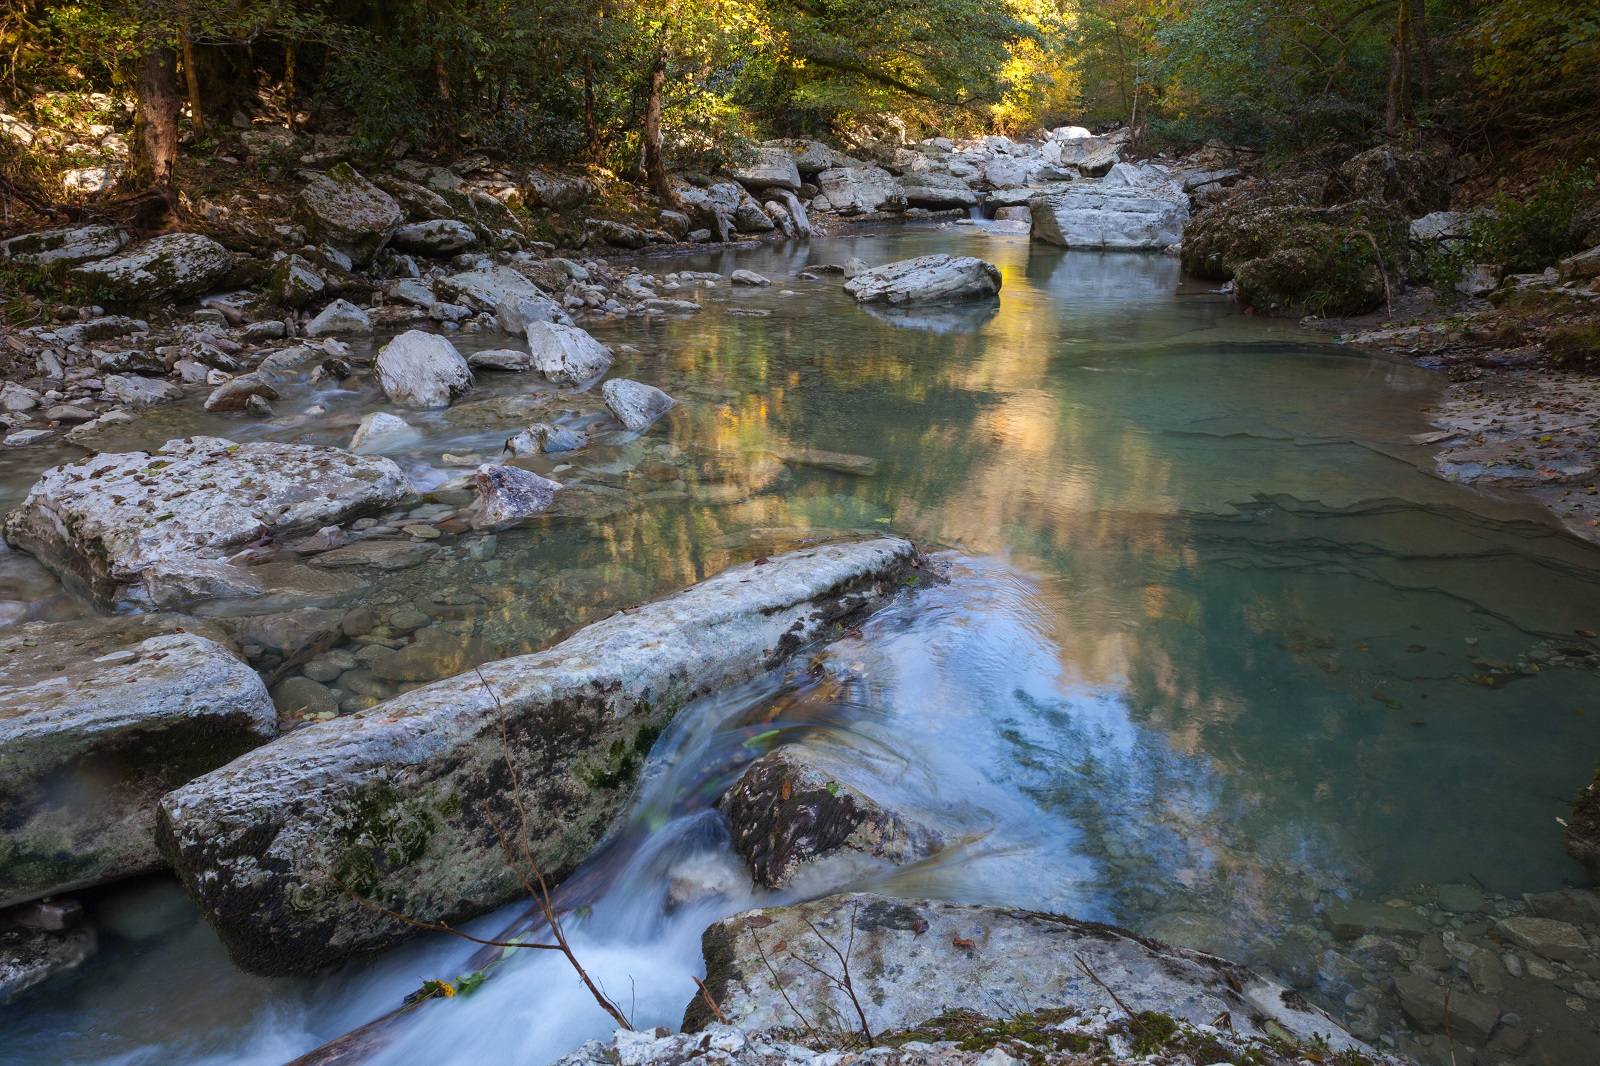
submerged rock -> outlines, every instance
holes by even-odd
[[[101,454],[48,470],[5,522],[5,538],[105,606],[125,602],[169,607],[208,597],[251,594],[257,590],[246,569],[227,564],[224,557],[264,535],[279,537],[335,525],[403,501],[414,493],[410,482],[392,461],[323,447],[262,442],[239,444],[212,436],[170,441],[155,452]]]
[[[618,420],[627,428],[634,431],[642,431],[646,429],[675,405],[675,401],[667,394],[656,387],[628,379],[613,379],[603,383],[602,392],[606,404]]]
[[[470,367],[452,343],[441,335],[412,329],[396,337],[380,351],[375,366],[383,390],[392,401],[403,406],[422,408],[446,407],[469,391],[473,383]]]
[[[525,372],[534,368],[530,353],[509,349],[496,349],[474,352],[467,356],[468,366],[474,370],[490,370],[512,372]]]
[[[859,303],[887,303],[893,305],[930,302],[982,299],[998,294],[1002,284],[1001,272],[992,264],[978,258],[940,253],[891,263],[856,273],[844,286],[844,291]]]
[[[532,472],[515,467],[485,464],[478,468],[475,478],[479,494],[479,510],[474,516],[473,524],[477,529],[495,530],[505,528],[545,510],[562,484]]]
[[[1069,186],[1052,194],[1034,197],[1029,202],[1032,240],[1075,248],[1132,249],[1163,249],[1182,240],[1189,213],[1186,197],[1180,192],[1131,187],[1082,184]]]
[[[818,1017],[842,1019],[846,1029],[858,1026],[857,1002],[874,1034],[903,1030],[963,1010],[987,1017],[1049,1007],[1121,1011],[1121,1001],[1192,1026],[1206,1026],[1227,1017],[1237,1037],[1267,1041],[1282,1034],[1305,1042],[1322,1037],[1333,1051],[1371,1051],[1330,1017],[1293,992],[1245,968],[1197,951],[1163,945],[1118,927],[1014,909],[878,896],[862,893],[736,915],[710,926],[703,935],[707,989],[731,1023],[745,1031],[796,1027],[797,1021],[789,1002]],[[824,975],[839,972],[840,961],[828,944],[847,954],[855,1001]],[[684,1030],[700,1029],[713,1021],[703,999],[696,999],[685,1013]]]
[[[51,932],[22,928],[14,928],[0,931],[0,1006],[5,1004],[27,990],[48,980],[71,972],[79,967],[96,953],[98,945],[97,933],[91,926],[60,932]]]
[[[899,865],[929,856],[945,845],[942,836],[913,819],[889,810],[864,793],[841,781],[813,749],[793,746],[775,749],[751,765],[718,804],[729,818],[734,848],[745,861],[758,885],[776,889],[790,884],[804,866],[828,859],[862,858]]]
[[[654,737],[686,701],[772,668],[797,650],[886,603],[917,563],[914,548],[904,540],[881,538],[809,549],[734,568],[674,595],[592,625],[547,651],[496,662],[474,673],[419,688],[363,712],[305,728],[169,794],[163,802],[161,848],[239,966],[258,973],[304,973],[356,952],[392,945],[416,934],[414,928],[371,910],[353,892],[420,921],[457,921],[516,898],[524,892],[488,825],[520,826],[517,798],[506,785],[507,759],[519,772],[529,840],[546,875],[558,879],[580,862],[623,806]]]
[[[526,333],[533,366],[551,381],[581,384],[592,380],[610,367],[613,360],[611,350],[580,328],[548,321],[534,321],[527,324]]]
[[[364,417],[352,437],[349,447],[350,452],[361,453],[380,452],[385,449],[406,445],[420,439],[420,431],[397,416],[383,412],[374,412]]]
[[[68,271],[68,277],[92,291],[102,293],[106,299],[124,302],[149,301],[197,296],[210,290],[232,270],[233,258],[222,245],[202,234],[176,233],[153,238],[115,256],[79,265]]]
[[[206,623],[189,617],[152,615],[9,626],[0,637],[0,810],[6,811],[0,834],[0,907],[161,868],[152,832],[157,799],[168,791],[273,738],[277,718],[260,677],[222,643],[227,638]]]

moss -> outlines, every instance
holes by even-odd
[[[41,886],[66,886],[82,882],[95,876],[111,858],[102,851],[75,852],[64,844],[58,848],[42,846],[39,842],[14,839],[0,841],[0,897],[36,892]]]
[[[420,800],[403,797],[386,781],[380,781],[359,791],[346,802],[338,852],[331,871],[336,879],[360,896],[384,899],[383,885],[386,874],[395,868],[406,866],[422,857],[438,824],[435,814]]]

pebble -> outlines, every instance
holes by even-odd
[[[415,538],[426,540],[438,539],[441,535],[441,531],[435,526],[416,523],[401,526],[401,531]]]

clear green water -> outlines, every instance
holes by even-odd
[[[641,439],[606,438],[555,478],[621,489],[630,499],[605,517],[549,519],[504,534],[487,562],[452,544],[439,564],[383,578],[361,595],[381,605],[449,589],[478,596],[469,623],[508,652],[544,643],[585,620],[747,559],[842,530],[893,531],[950,554],[951,583],[920,593],[822,657],[842,693],[795,717],[793,737],[835,750],[861,788],[965,835],[973,844],[942,864],[864,881],[885,890],[1043,906],[1142,927],[1173,913],[1202,917],[1218,951],[1266,966],[1294,964],[1291,930],[1336,897],[1474,880],[1502,894],[1544,890],[1583,876],[1562,854],[1558,822],[1600,755],[1600,685],[1590,672],[1507,668],[1600,628],[1600,553],[1553,530],[1530,512],[1428,476],[1428,452],[1409,443],[1444,384],[1437,375],[1326,343],[1290,324],[1241,316],[1229,300],[1181,284],[1174,259],[1062,252],[974,226],[865,236],[651,264],[650,270],[752,268],[775,279],[771,290],[705,290],[703,316],[594,328],[606,342],[636,346],[614,372],[662,386],[681,406]],[[279,1063],[389,1009],[423,977],[449,976],[469,953],[453,944],[422,944],[312,982],[262,982],[231,970],[208,933],[155,886],[139,936],[108,934],[103,956],[78,975],[0,1011],[15,1046],[0,1062]],[[703,924],[758,899],[747,891],[672,913],[662,898],[670,871],[727,857],[710,814],[646,795],[623,842],[589,872],[609,884],[586,938],[597,967],[638,988],[642,1022],[673,1024],[690,994]],[[544,1062],[606,1026],[555,971],[525,966],[391,1054],[390,1062]],[[1006,276],[999,307],[876,316],[854,307],[833,282],[792,279],[807,262],[884,261],[935,251],[982,254]],[[149,435],[198,431],[339,443],[379,398],[369,385],[286,397],[278,424],[219,419],[175,407]],[[748,734],[775,692],[758,688],[693,708],[652,758],[683,789],[727,779],[738,761],[696,760]],[[472,431],[408,413],[429,435],[400,459],[426,484],[446,477],[441,452],[496,451],[503,427]],[[875,458],[879,473],[861,477],[775,463],[767,452],[800,445]],[[33,474],[8,455],[3,504],[18,498]],[[298,421],[291,412],[314,401],[330,413]],[[677,466],[670,478],[644,478],[650,462]]]

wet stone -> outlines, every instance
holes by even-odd
[[[1367,901],[1348,901],[1330,905],[1325,911],[1324,921],[1336,937],[1343,940],[1352,940],[1369,933],[1388,936],[1419,937],[1429,931],[1429,921],[1408,907],[1397,908]]]
[[[1568,923],[1543,918],[1520,916],[1503,919],[1496,923],[1495,929],[1509,941],[1546,958],[1566,962],[1579,962],[1589,947],[1580,930]]]
[[[1436,983],[1418,975],[1407,974],[1395,978],[1395,989],[1402,1009],[1409,1018],[1426,1031],[1443,1033],[1447,1019],[1454,1032],[1481,1041],[1489,1037],[1500,1017],[1500,1008],[1493,1002],[1476,996],[1450,991]]]
[[[398,571],[418,566],[432,558],[439,550],[435,545],[418,541],[377,540],[365,540],[319,555],[312,560],[312,566],[337,568],[350,567],[370,567],[384,571]]]
[[[336,712],[338,708],[337,702],[327,687],[308,677],[298,676],[289,678],[275,686],[271,692],[273,701],[280,714],[286,716],[302,716],[324,712]]]
[[[495,648],[481,639],[434,631],[430,631],[415,643],[377,659],[372,664],[373,673],[379,678],[390,681],[429,681],[462,673],[499,657]]]
[[[1458,884],[1446,884],[1438,886],[1437,893],[1438,904],[1443,910],[1458,914],[1473,913],[1482,909],[1486,901],[1484,894],[1473,886]]]

